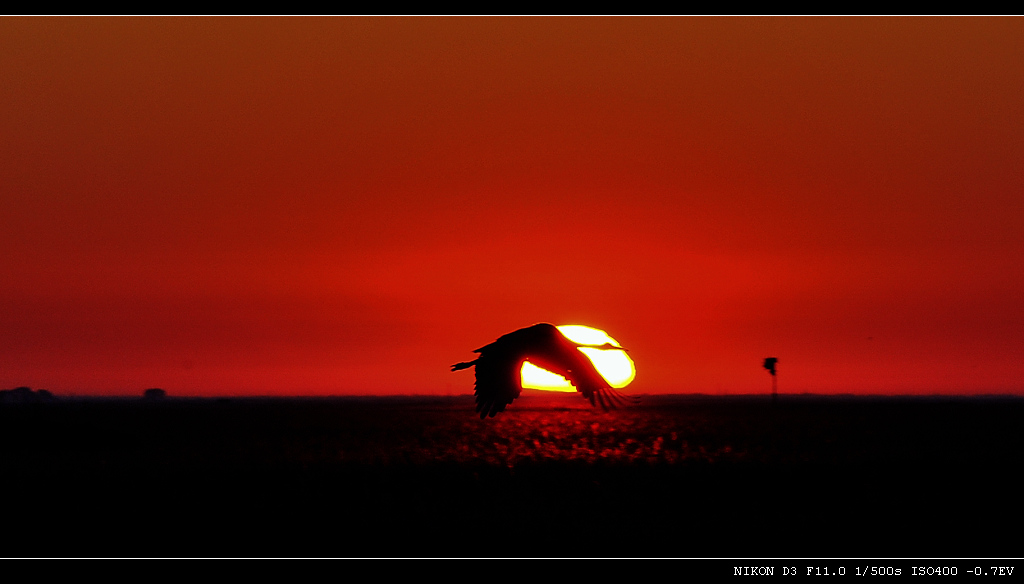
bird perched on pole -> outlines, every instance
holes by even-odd
[[[553,324],[541,323],[500,336],[497,340],[474,351],[480,355],[477,359],[452,365],[451,370],[456,371],[475,366],[476,382],[476,410],[482,418],[493,417],[520,396],[522,389],[521,370],[525,361],[565,377],[593,405],[599,405],[606,410],[622,403],[624,396],[613,390],[586,355],[579,351],[579,347],[626,350],[609,342],[602,345],[591,345],[576,343],[568,339]]]

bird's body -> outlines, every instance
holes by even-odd
[[[496,341],[473,351],[480,354],[476,360],[452,365],[452,372],[475,365],[476,381],[476,409],[482,418],[496,415],[520,395],[522,390],[521,371],[524,360],[568,379],[585,398],[595,405],[599,404],[604,408],[613,407],[618,398],[587,356],[578,350],[580,346],[562,335],[555,326],[547,323],[541,323],[501,336]],[[609,345],[604,345],[596,348],[622,348]]]

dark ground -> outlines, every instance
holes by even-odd
[[[641,405],[604,414],[576,396],[524,396],[495,419],[479,420],[473,412],[472,398],[156,400],[84,400],[0,405],[0,489],[4,556],[383,556],[970,557],[1018,556],[1024,504],[1021,494],[1024,398],[839,398],[783,396],[774,408],[766,397],[648,396]]]

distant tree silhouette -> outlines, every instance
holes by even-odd
[[[777,383],[776,366],[778,362],[778,359],[774,357],[769,357],[764,360],[763,367],[768,370],[772,377],[772,400],[774,404],[777,400]]]
[[[34,391],[27,387],[23,386],[7,390],[0,390],[0,403],[35,403],[47,401],[53,401],[55,398],[52,393],[47,390],[40,390]]]
[[[151,388],[145,390],[143,394],[143,398],[149,400],[157,400],[162,399],[166,397],[166,391],[162,389],[158,388]]]

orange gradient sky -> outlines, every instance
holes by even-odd
[[[470,393],[473,375],[448,369],[500,335],[537,322],[591,325],[605,330],[629,349],[638,371],[629,392],[755,393],[771,389],[763,358],[778,356],[779,392],[862,393],[1023,393],[1024,378],[1024,18],[40,18],[2,17],[0,32],[0,388],[28,385],[57,393],[139,395],[146,387],[163,387],[172,395]]]

